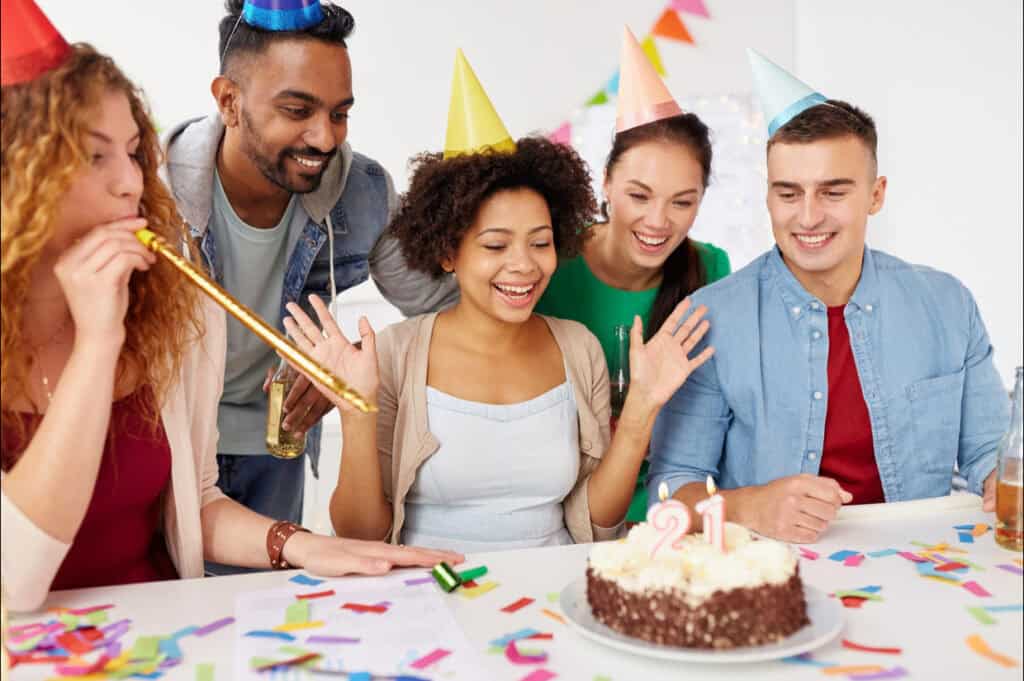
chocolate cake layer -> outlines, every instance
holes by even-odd
[[[587,574],[587,598],[596,620],[621,633],[657,644],[682,647],[724,649],[758,645],[775,642],[790,635],[809,623],[799,570],[787,581],[781,584],[717,591],[695,608],[688,605],[681,594],[674,590],[652,590],[641,593],[626,591],[612,581],[598,576],[588,567]]]

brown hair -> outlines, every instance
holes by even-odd
[[[605,165],[605,176],[609,179],[622,154],[637,145],[650,142],[667,142],[685,146],[693,153],[701,167],[704,189],[709,185],[711,173],[712,151],[709,128],[694,113],[686,113],[645,124],[616,134],[613,144]],[[650,310],[648,326],[645,332],[647,339],[654,335],[680,301],[707,283],[707,274],[699,253],[693,241],[687,236],[666,259],[662,269],[662,282]],[[601,206],[602,217],[608,221],[607,203],[603,202]]]
[[[589,233],[589,224],[597,208],[586,166],[575,150],[540,137],[526,137],[518,141],[514,152],[487,151],[445,158],[439,153],[426,153],[413,158],[409,191],[402,196],[399,208],[389,228],[398,241],[407,264],[412,268],[438,276],[444,274],[440,263],[446,258],[453,257],[483,202],[499,190],[530,188],[544,197],[551,215],[555,246],[560,256],[574,256]]]
[[[871,153],[872,159],[877,169],[877,130],[872,117],[859,108],[841,100],[827,100],[827,102],[806,109],[779,128],[767,143],[767,152],[775,144],[807,144],[826,139],[833,139],[850,135],[860,139]]]
[[[27,395],[27,378],[34,359],[24,344],[24,303],[30,286],[30,275],[52,235],[55,216],[66,191],[89,161],[85,144],[90,118],[104,95],[112,91],[125,94],[140,132],[138,155],[144,181],[139,211],[148,221],[147,227],[172,243],[190,243],[173,199],[156,172],[162,157],[158,137],[140,93],[111,59],[86,44],[75,44],[67,62],[33,81],[3,88],[0,92],[0,185],[2,189],[2,237],[2,340],[0,389],[6,406]],[[118,377],[131,370],[156,399],[148,401],[146,418],[156,427],[159,407],[179,371],[188,344],[204,332],[196,289],[182,285],[175,269],[160,263],[145,272],[133,272],[129,286],[130,300],[125,320],[126,336],[118,364]],[[17,413],[2,409],[2,429],[18,442],[28,443],[24,421]],[[0,447],[4,470],[13,465],[4,442]],[[40,407],[32,403],[37,415]]]

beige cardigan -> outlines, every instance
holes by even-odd
[[[163,524],[169,554],[181,578],[203,577],[203,545],[200,511],[205,505],[224,496],[217,486],[217,409],[223,386],[226,352],[226,320],[222,309],[203,299],[206,333],[188,352],[183,361],[179,381],[171,387],[161,411],[162,422],[169,442],[172,456],[171,482],[164,501]],[[70,547],[41,530],[4,494],[0,498],[2,533],[0,556],[5,604],[12,610],[30,610],[38,608],[44,601],[54,578]]]
[[[384,492],[393,509],[392,527],[386,539],[393,543],[399,542],[405,517],[404,501],[414,481],[419,467],[439,449],[439,443],[427,426],[426,381],[430,342],[437,313],[412,318],[384,329],[377,338],[381,382],[377,426],[377,442]],[[563,503],[565,523],[574,541],[581,543],[611,539],[617,536],[622,524],[607,529],[591,523],[587,486],[590,476],[610,442],[610,394],[606,362],[599,341],[579,322],[544,316],[564,358],[578,407],[580,467],[576,484]]]

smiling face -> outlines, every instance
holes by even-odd
[[[868,147],[852,134],[805,143],[777,143],[772,145],[768,154],[768,205],[775,239],[789,268],[808,291],[821,297],[819,290],[822,285],[852,290],[859,278],[865,242],[867,218],[880,210],[884,202],[886,178],[877,176],[875,162]]]
[[[496,320],[509,323],[522,323],[528,320],[536,303],[546,288],[557,265],[557,257],[549,208],[544,198],[532,189],[521,188],[497,191],[481,204],[472,223],[462,239],[455,257],[442,263],[445,270],[454,271],[460,288],[461,304],[469,306]]]
[[[57,208],[52,236],[48,244],[48,250],[60,252],[96,226],[124,218],[138,216],[143,189],[143,172],[139,158],[140,130],[133,116],[128,97],[121,91],[110,91],[103,96],[94,110],[89,113],[84,144],[89,161],[74,178]]]
[[[624,255],[637,269],[660,270],[668,257],[685,239],[695,219],[704,188],[702,166],[692,151],[687,145],[658,140],[637,144],[621,155],[605,179],[604,191],[608,201],[608,236],[615,251]]]
[[[326,169],[347,137],[349,111],[354,102],[350,61],[346,47],[314,39],[274,40],[262,53],[243,56],[231,75],[235,80],[222,76],[214,81],[214,92],[227,125],[238,130],[240,149],[268,182],[291,193],[307,193],[316,190]]]

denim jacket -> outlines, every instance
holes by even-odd
[[[691,295],[694,305],[706,304],[711,328],[704,342],[715,346],[715,356],[693,373],[660,413],[653,432],[648,490],[653,501],[660,481],[666,482],[671,492],[712,475],[723,489],[763,484],[781,477],[803,473],[818,474],[828,405],[828,323],[826,306],[802,287],[784,263],[778,249],[771,250],[740,271]],[[956,466],[976,494],[995,465],[996,446],[1008,425],[1008,395],[992,363],[993,348],[972,295],[955,277],[926,267],[912,265],[884,253],[865,248],[862,276],[843,314],[871,423],[875,457],[887,502],[948,495]]]
[[[458,290],[453,278],[436,278],[407,268],[396,241],[383,233],[397,202],[391,177],[376,161],[354,152],[346,142],[339,149],[337,158],[330,163],[317,190],[300,196],[300,204],[308,219],[286,266],[279,317],[271,321],[282,331],[287,302],[296,302],[312,315],[307,298],[312,293],[330,301],[330,267],[334,269],[336,293],[365,282],[371,273],[381,293],[407,316],[436,310],[453,303]],[[168,137],[166,176],[178,207],[198,245],[206,266],[213,277],[222,283],[222,257],[212,232],[207,229],[212,209],[217,152],[225,129],[219,115],[189,120],[173,129]],[[306,452],[311,458],[314,475],[318,472],[321,426],[319,422],[308,432]],[[328,228],[334,231],[334,258],[332,264],[328,244]]]

